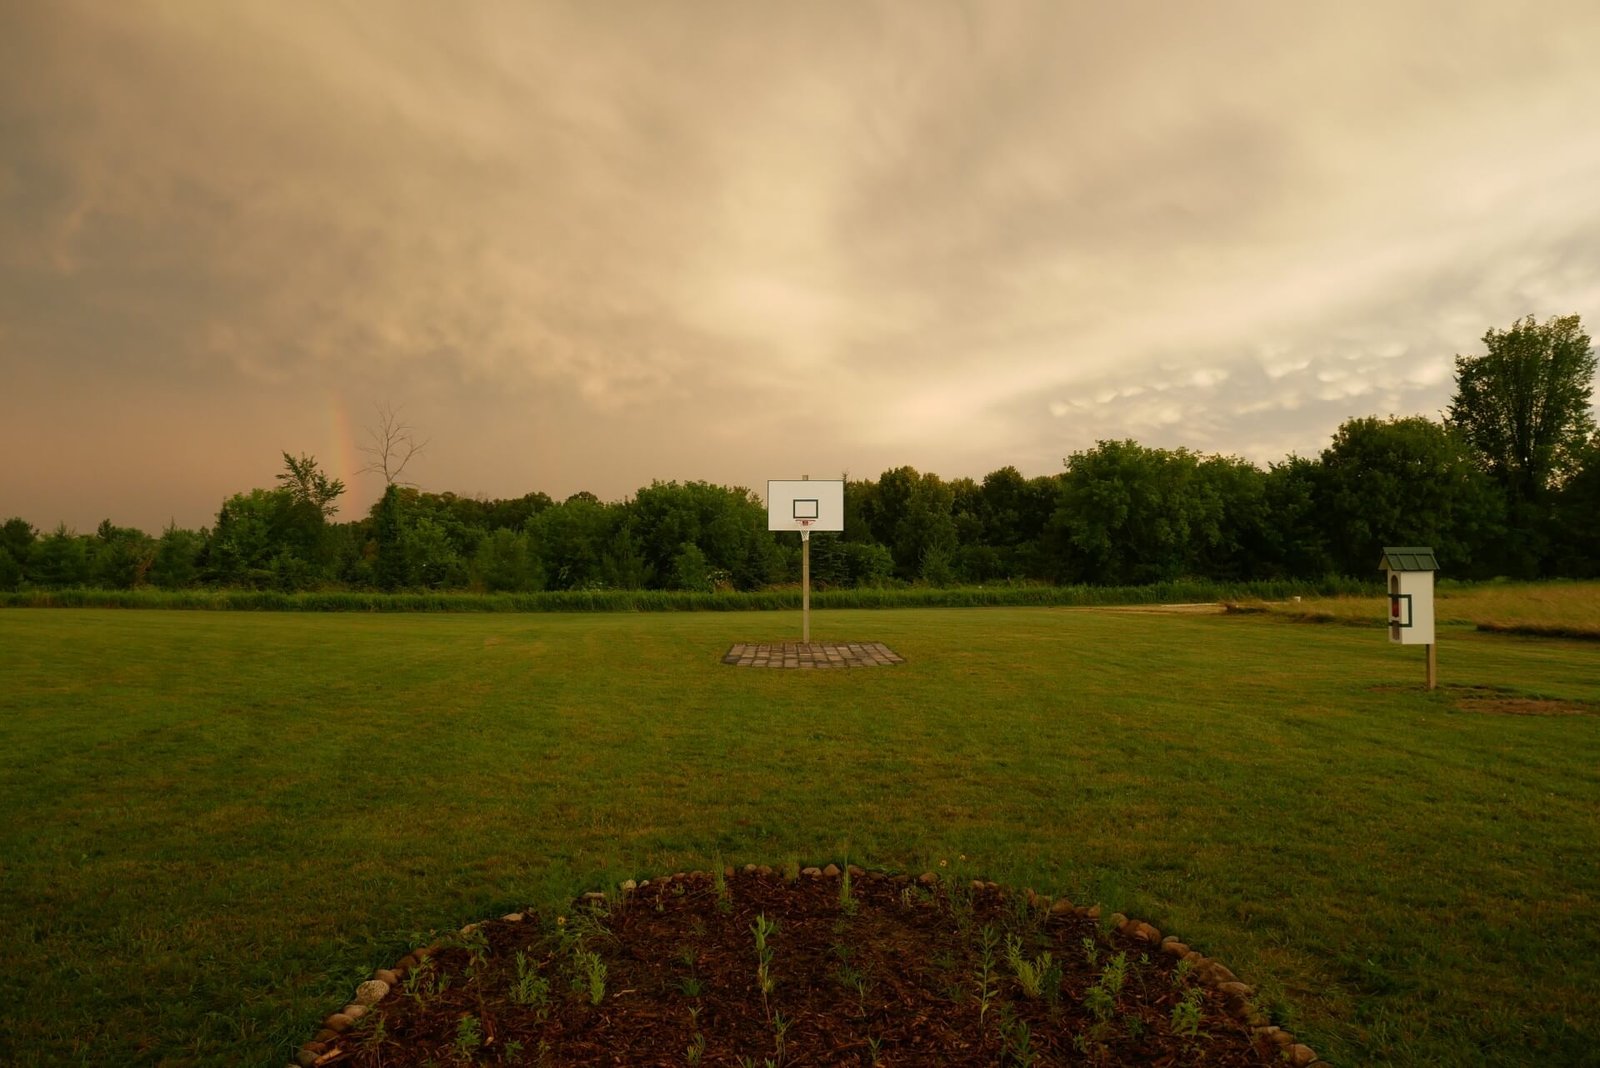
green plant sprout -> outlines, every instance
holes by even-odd
[[[771,973],[772,950],[768,943],[768,938],[778,930],[777,921],[768,920],[762,912],[750,928],[754,936],[758,960],[757,973],[757,982],[762,995],[764,1011],[770,1022],[772,1016],[768,998],[775,988],[775,980]]]
[[[690,1043],[685,1051],[686,1063],[690,1066],[696,1066],[700,1064],[704,1056],[707,1044],[705,1035],[701,1032],[696,1030]]]
[[[1031,1044],[1031,1033],[1026,1021],[1014,1016],[1007,1005],[1002,1010],[1002,1018],[1000,1028],[1002,1043],[1001,1064],[1014,1065],[1018,1068],[1032,1068],[1038,1056]]]
[[[1199,1033],[1202,1016],[1201,1006],[1203,995],[1199,989],[1191,988],[1186,990],[1181,1000],[1173,1006],[1171,1014],[1171,1027],[1174,1033],[1188,1037],[1196,1037]]]
[[[482,1031],[480,1022],[474,1015],[466,1014],[458,1022],[455,1038],[451,1048],[452,1058],[458,1062],[470,1064],[482,1044]]]
[[[574,951],[574,962],[576,974],[575,982],[578,987],[587,991],[591,1005],[598,1006],[604,998],[607,968],[598,953],[579,949]]]
[[[731,912],[732,908],[731,894],[725,877],[725,866],[720,855],[718,854],[713,872],[713,882],[716,895],[718,910],[725,914]]]
[[[518,950],[515,955],[516,978],[510,989],[511,1000],[519,1005],[530,1006],[539,1009],[541,1018],[548,999],[549,982],[538,973],[536,964],[531,967],[524,951]]]
[[[995,980],[995,952],[1000,940],[999,933],[990,925],[986,924],[980,931],[980,947],[977,996],[980,1010],[980,1029],[981,1031],[989,1007],[998,994],[998,986]]]
[[[789,1029],[792,1024],[792,1020],[785,1019],[780,1013],[774,1013],[772,1018],[775,1046],[775,1060],[770,1062],[777,1066],[784,1065],[786,1058],[786,1036]]]
[[[1053,962],[1051,953],[1045,950],[1030,962],[1021,952],[1022,940],[1015,935],[1006,937],[1006,959],[1026,996],[1030,998],[1038,998],[1043,993],[1051,992],[1052,986],[1058,987],[1060,982],[1060,967]]]

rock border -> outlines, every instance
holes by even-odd
[[[1119,933],[1157,948],[1162,954],[1190,963],[1194,980],[1223,994],[1226,1012],[1249,1027],[1253,1035],[1277,1046],[1284,1061],[1295,1068],[1334,1068],[1294,1035],[1273,1023],[1251,1002],[1256,990],[1219,961],[1200,953],[1172,934],[1163,935],[1154,925],[1114,911],[1106,921]],[[327,1046],[383,999],[411,970],[443,947],[436,941],[402,956],[392,967],[375,969],[370,978],[357,985],[351,1001],[325,1019],[313,1038],[302,1044],[289,1068],[317,1068],[339,1054]],[[834,879],[847,869],[852,879],[881,879],[900,884],[916,883],[929,888],[941,882],[941,876],[930,870],[914,877],[906,873],[872,872],[850,863],[844,869],[831,862],[823,866],[808,866],[798,869],[798,878]],[[1073,914],[1098,921],[1103,915],[1101,905],[1075,906],[1067,897],[1040,895],[1030,888],[1010,892],[996,882],[973,879],[970,888],[1020,894],[1034,908],[1048,909],[1053,915]],[[652,884],[715,877],[711,871],[680,871],[653,879],[620,881],[616,892],[625,895]],[[606,892],[588,891],[574,899],[573,906],[590,906],[610,900]],[[771,866],[746,863],[742,872],[769,877],[780,872]],[[511,912],[498,918],[505,923],[522,923],[526,918],[526,912]],[[481,925],[475,921],[460,928],[460,935],[469,935]],[[738,869],[727,865],[722,874],[731,878]]]

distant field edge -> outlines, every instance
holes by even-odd
[[[1502,623],[1490,621],[1483,621],[1476,624],[1477,631],[1499,634],[1516,635],[1533,637],[1567,639],[1585,641],[1600,641],[1600,629],[1578,626],[1513,623]]]
[[[41,590],[0,593],[0,608],[106,608],[232,611],[325,612],[514,612],[660,612],[800,610],[802,592],[794,588],[746,592],[710,592],[631,590],[556,591],[532,593],[388,593],[344,591],[292,592],[236,590]],[[817,609],[875,609],[953,607],[1091,606],[1285,600],[1297,596],[1328,596],[1373,592],[1375,585],[1332,577],[1324,580],[1223,583],[1187,580],[1136,586],[1020,586],[883,588],[815,591],[811,603]]]

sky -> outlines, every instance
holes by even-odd
[[[1030,476],[1060,472],[1065,457],[1107,438],[1271,461],[1321,452],[1340,423],[1356,415],[1441,415],[1453,390],[1453,360],[1521,317],[1579,314],[1593,333],[1600,310],[1600,4],[1566,3],[897,2],[278,0],[0,0],[0,517],[19,514],[40,528],[207,526],[227,495],[273,484],[285,452],[311,455],[349,486],[340,518],[363,515],[382,488],[360,449],[387,404],[428,443],[403,476],[427,490],[494,497],[589,492],[617,501],[655,480],[700,480],[764,490],[767,478],[874,477],[902,464],[955,479],[1011,465]]]

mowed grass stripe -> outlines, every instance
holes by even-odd
[[[1276,1015],[1337,1064],[1578,1063],[1600,1027],[1599,716],[1498,717],[1454,711],[1447,693],[1422,693],[1420,650],[1389,647],[1381,631],[1286,625],[1258,617],[1194,617],[1052,609],[818,612],[814,638],[885,641],[909,661],[893,668],[803,672],[726,667],[719,658],[733,641],[783,641],[799,622],[782,614],[341,616],[69,610],[0,612],[0,886],[21,936],[0,981],[0,1061],[22,1063],[279,1064],[371,967],[392,961],[421,933],[618,880],[728,860],[851,857],[875,865],[984,875],[1125,909],[1175,931],[1258,983]],[[1510,638],[1448,628],[1440,633],[1443,680],[1597,702],[1600,680],[1592,644]]]

